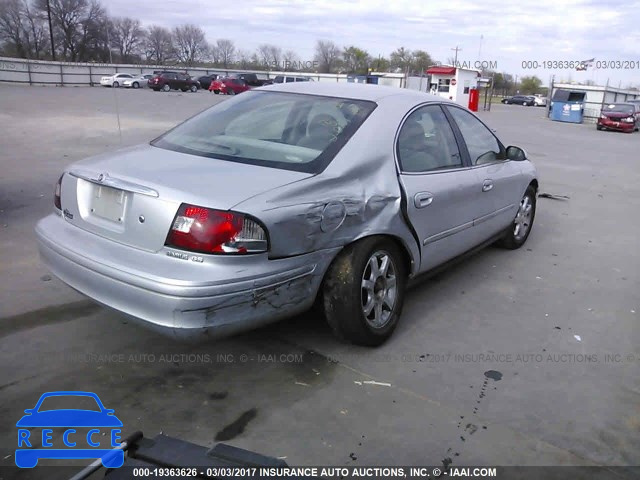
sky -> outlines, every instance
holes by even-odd
[[[404,0],[333,2],[314,0],[242,0],[214,2],[207,0],[110,0],[105,5],[112,16],[128,16],[140,19],[144,25],[157,24],[169,27],[191,22],[203,28],[210,43],[222,37],[233,40],[237,48],[253,51],[262,43],[274,44],[285,50],[294,50],[303,62],[312,60],[317,39],[331,40],[341,47],[354,45],[368,51],[373,57],[386,56],[399,47],[425,50],[435,59],[443,63],[455,55],[451,48],[459,47],[458,62],[472,66],[479,62],[493,62],[497,70],[519,76],[537,75],[546,86],[553,74],[556,80],[591,81],[618,86],[640,85],[640,0],[619,1],[603,0],[526,0],[512,3],[489,0],[448,0],[444,1]],[[572,69],[560,69],[557,62],[578,62],[594,58],[595,64],[583,72]]]

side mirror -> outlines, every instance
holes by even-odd
[[[508,160],[522,161],[527,159],[527,155],[525,151],[521,148],[516,146],[510,146],[506,148],[506,156]]]

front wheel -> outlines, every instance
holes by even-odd
[[[117,88],[119,87],[119,83],[120,82],[116,81],[114,82],[113,82],[112,86],[114,87],[112,88]]]
[[[513,222],[506,230],[503,237],[498,243],[503,247],[509,249],[518,249],[525,243],[531,231],[535,216],[536,206],[536,191],[534,187],[530,185],[527,189],[520,202],[519,207]]]
[[[190,91],[194,93],[197,92],[198,89],[196,85],[193,85],[190,87]]]
[[[134,82],[132,85],[132,86],[134,89],[138,89],[140,86],[138,82]]]
[[[215,89],[213,90],[214,94],[218,95],[220,92],[220,90]]]
[[[169,85],[170,84],[166,84],[162,87],[162,91],[167,92],[169,92],[171,89]]]
[[[226,92],[229,95],[235,95],[235,91],[233,90],[234,89],[228,88]]]
[[[403,257],[399,249],[392,241],[376,237],[370,237],[348,246],[337,256],[326,273],[322,292],[324,310],[327,322],[338,337],[355,344],[369,346],[377,346],[385,342],[392,334],[398,323],[403,306],[407,272]]]

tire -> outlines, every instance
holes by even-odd
[[[220,95],[220,90],[213,90],[214,94],[218,95],[219,93]]]
[[[234,95],[236,94],[234,90],[230,88],[228,88],[226,92],[229,95]]]
[[[599,131],[600,131],[602,130],[602,126],[598,125],[596,125],[596,129]]]
[[[193,93],[197,92],[198,89],[196,85],[193,85],[190,87],[190,91]]]
[[[167,92],[169,92],[171,90],[171,86],[170,88],[169,84],[165,84],[164,86],[163,84],[162,91]]]
[[[326,320],[336,336],[341,339],[358,345],[371,346],[378,346],[390,338],[398,323],[403,306],[407,274],[404,259],[399,249],[392,241],[379,237],[369,237],[347,246],[330,265],[323,282],[322,293],[323,306]],[[380,271],[378,276],[372,269],[373,264],[378,269],[383,266],[386,260],[386,274]],[[367,281],[368,287],[364,286]]]
[[[523,102],[522,104],[523,106],[527,106],[527,102]]]
[[[138,82],[134,82],[132,85],[133,88],[136,89],[140,88],[140,86]]]
[[[113,88],[119,88],[119,83],[118,81],[114,81],[112,85]]]
[[[503,238],[497,243],[504,248],[514,250],[520,248],[526,241],[531,231],[535,217],[536,207],[536,191],[534,187],[529,184],[521,201],[515,218],[512,224],[506,229]],[[524,202],[528,199],[528,202]]]

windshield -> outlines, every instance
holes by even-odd
[[[634,113],[634,108],[632,105],[618,104],[610,104],[603,109],[603,112],[623,113],[627,113],[630,114]]]
[[[101,410],[94,397],[86,395],[56,395],[44,398],[38,410],[39,412],[72,409],[94,411],[101,411]]]
[[[277,168],[316,173],[324,169],[346,142],[362,124],[375,107],[375,103],[348,99],[276,92],[250,92],[221,103],[187,121],[152,142],[157,147],[195,155]]]

